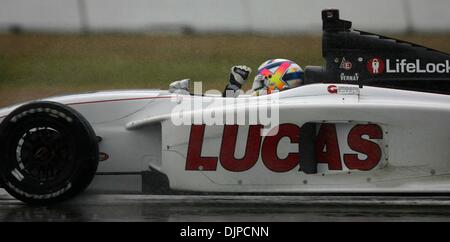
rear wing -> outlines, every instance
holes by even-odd
[[[412,43],[367,32],[353,29],[350,21],[340,19],[338,9],[322,10],[323,31],[322,52],[326,62],[325,67],[313,66],[306,66],[305,71],[305,84],[316,83],[337,83],[354,84],[363,87],[363,85],[409,90],[446,94],[450,94],[450,55],[446,53]]]

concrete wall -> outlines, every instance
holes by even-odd
[[[249,31],[270,33],[319,32],[321,27],[320,11],[324,8],[340,8],[342,18],[353,20],[355,28],[380,32],[403,32],[407,31],[428,32],[450,32],[450,0],[300,0],[0,0],[0,30],[6,31],[14,25],[26,31],[59,31],[76,32],[86,29],[90,31],[158,31],[239,32]]]

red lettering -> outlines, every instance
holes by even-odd
[[[349,169],[355,169],[365,171],[373,169],[379,162],[381,158],[381,149],[378,144],[368,140],[361,137],[364,135],[368,135],[370,139],[383,139],[383,134],[382,129],[378,125],[372,124],[366,125],[357,125],[353,127],[350,131],[348,135],[348,144],[351,149],[357,152],[367,155],[367,158],[364,160],[360,160],[357,154],[344,154],[344,161],[346,165]]]
[[[318,163],[328,163],[328,170],[342,170],[341,154],[339,148],[337,136],[336,128],[335,124],[322,124],[320,127],[319,132],[317,136],[315,148],[316,148],[316,158]]]
[[[260,131],[263,125],[251,125],[248,131],[247,140],[244,157],[240,159],[235,159],[235,153],[238,133],[239,125],[225,125],[223,134],[220,157],[220,162],[223,167],[227,170],[235,172],[239,172],[248,170],[255,165],[259,158],[260,147],[262,136],[261,138]]]
[[[284,137],[289,137],[292,144],[293,143],[299,143],[300,137],[300,129],[297,125],[293,124],[281,124],[277,134],[273,136],[267,136],[263,143],[262,155],[262,159],[267,168],[275,172],[285,172],[291,170],[299,164],[299,153],[289,153],[287,157],[283,159],[280,159],[277,154],[277,149],[279,141]]]
[[[268,136],[263,139],[260,134],[261,125],[253,125],[249,127],[245,149],[243,157],[239,159],[235,157],[239,126],[237,125],[228,125],[224,126],[222,141],[219,157],[210,157],[202,156],[202,151],[205,129],[205,125],[192,125],[191,128],[186,161],[186,170],[196,170],[215,171],[217,167],[218,158],[224,169],[234,172],[241,172],[251,169],[257,162],[259,158],[259,154],[261,149],[261,158],[265,166],[270,170],[276,172],[286,172],[295,168],[299,163],[300,156],[299,152],[290,152],[284,159],[279,158],[277,152],[280,140],[285,137],[289,138],[292,144],[299,144],[300,140],[300,128],[296,124],[279,124],[277,134],[273,136]],[[373,124],[366,125],[356,125],[349,131],[347,139],[348,147],[356,153],[350,154],[344,154],[343,159],[346,166],[350,169],[354,169],[364,171],[370,170],[377,166],[381,160],[382,152],[381,147],[376,143],[370,140],[383,138],[383,132],[380,126]],[[318,163],[328,163],[328,170],[342,170],[341,152],[340,152],[335,124],[322,124],[317,135],[315,146],[316,158]],[[359,159],[357,153],[363,154],[368,157],[363,160]],[[363,138],[366,134],[368,138]]]
[[[192,125],[190,135],[188,147],[187,157],[186,164],[186,170],[199,170],[199,169],[208,171],[212,171],[216,170],[217,164],[217,157],[202,157],[201,152],[203,144],[205,128],[205,125]]]

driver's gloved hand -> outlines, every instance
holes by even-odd
[[[232,67],[230,73],[229,82],[227,85],[223,94],[224,97],[233,96],[231,97],[236,97],[238,93],[237,91],[241,89],[242,85],[245,84],[245,83],[249,76],[251,72],[251,68],[244,65],[238,65]]]
[[[231,69],[230,74],[229,83],[238,86],[240,89],[242,86],[248,78],[251,72],[251,68],[244,65],[239,65],[237,66],[233,66]]]

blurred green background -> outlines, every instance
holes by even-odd
[[[119,34],[99,35],[15,34],[2,34],[0,38],[0,107],[23,101],[54,95],[106,89],[165,88],[174,80],[189,78],[193,81],[202,81],[204,90],[213,89],[222,90],[228,79],[230,66],[243,63],[255,69],[265,60],[273,58],[285,58],[293,60],[302,66],[323,64],[321,53],[321,36],[316,36],[210,35],[168,35],[164,36],[150,35],[123,35]],[[446,52],[450,52],[450,35],[403,35],[394,37],[417,43]],[[245,90],[250,89],[252,80],[244,86]]]

